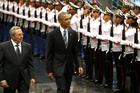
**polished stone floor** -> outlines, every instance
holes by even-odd
[[[45,63],[45,62],[38,59],[39,58],[34,58],[35,61],[34,62],[35,69],[36,73],[37,83],[34,87],[31,87],[30,92],[31,93],[56,93],[56,86],[54,81],[49,81],[47,78],[47,74],[45,68],[46,68]],[[106,88],[96,85],[92,82],[86,81],[88,80],[80,79],[82,78],[73,77],[73,83],[72,81],[71,92],[69,93],[113,93],[111,89]],[[0,87],[0,93],[2,93],[2,89]]]

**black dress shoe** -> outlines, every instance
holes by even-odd
[[[96,78],[94,82],[95,84],[99,83],[99,82]]]
[[[107,88],[111,88],[111,85],[107,84],[105,84],[104,87]]]
[[[40,60],[46,59],[45,58],[45,56],[40,56]]]

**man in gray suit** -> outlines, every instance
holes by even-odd
[[[19,93],[29,93],[29,88],[30,84],[33,85],[34,85],[35,81],[34,76],[33,65],[33,61],[31,45],[24,42],[23,41],[23,33],[20,27],[16,26],[13,26],[10,30],[10,36],[12,38],[8,41],[4,42],[0,44],[0,85],[4,88],[4,92],[2,93],[16,93],[16,89],[18,92]]]
[[[57,87],[57,93],[69,93],[71,83],[72,79],[72,77],[74,70],[74,66],[75,64],[78,70],[80,75],[84,74],[83,73],[83,70],[81,62],[79,57],[78,40],[77,36],[77,32],[71,29],[70,26],[70,15],[68,13],[64,12],[63,12],[58,15],[58,20],[60,24],[60,27],[56,28],[52,32],[48,33],[47,43],[47,47],[46,49],[47,53],[46,58],[47,67],[48,75],[49,79],[53,79],[53,77],[55,78]]]

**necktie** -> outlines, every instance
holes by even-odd
[[[19,45],[16,45],[16,54],[18,59],[20,59],[20,54]]]
[[[64,30],[63,37],[66,48],[67,46],[67,37],[66,30]]]

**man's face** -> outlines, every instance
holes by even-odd
[[[23,33],[21,29],[17,29],[12,37],[13,41],[15,41],[17,44],[22,42],[23,40]]]
[[[69,14],[65,14],[64,16],[63,14],[63,17],[60,21],[60,23],[63,28],[67,28],[70,27],[70,18],[71,18]]]

